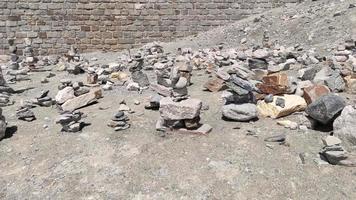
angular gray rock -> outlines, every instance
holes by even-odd
[[[321,97],[309,105],[305,110],[308,115],[315,120],[323,124],[327,124],[333,121],[338,114],[343,110],[346,105],[346,104],[343,98],[334,94],[328,94]]]
[[[341,113],[341,114],[334,122],[333,126],[334,130],[334,134],[348,142],[352,145],[356,145],[356,108],[350,105],[345,107]]]
[[[252,120],[253,119],[257,118],[258,114],[257,108],[255,104],[245,103],[247,104],[233,104],[225,105],[222,107],[222,111],[223,117],[230,120],[239,121],[243,122]]]
[[[160,104],[160,111],[161,117],[165,120],[178,120],[189,119],[193,119],[199,116],[200,115],[200,111],[202,107],[202,101],[198,99],[189,99],[183,100],[179,102],[175,102],[170,98],[166,97],[161,99]]]

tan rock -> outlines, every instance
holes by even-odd
[[[124,81],[128,79],[128,74],[124,72],[113,72],[112,74],[111,72],[110,78],[113,79],[118,79],[120,81]]]
[[[352,94],[356,94],[356,77],[348,76],[344,78],[346,79],[345,80],[347,85],[347,91]]]
[[[65,111],[73,111],[80,108],[90,104],[91,103],[95,102],[98,99],[102,97],[102,90],[100,89],[95,89],[90,92],[79,96],[66,101],[62,106],[62,109]]]
[[[224,80],[217,78],[216,78],[208,80],[204,85],[204,89],[205,88],[212,92],[217,92],[223,90],[227,88],[225,84]]]
[[[266,103],[266,102],[262,100],[258,102],[257,107],[258,110],[261,115],[266,117],[277,118],[289,115],[295,112],[304,111],[307,106],[307,105],[306,101],[302,97],[295,95],[286,95],[282,96],[274,96],[273,100],[274,101],[270,103]],[[276,102],[277,98],[281,98],[285,100],[285,104],[284,108],[281,107],[276,105]]]

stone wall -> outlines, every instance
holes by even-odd
[[[301,0],[0,0],[0,54],[6,53],[8,46],[7,39],[14,38],[20,50],[24,47],[23,40],[26,37],[32,38],[34,47],[39,55],[54,54],[66,52],[70,45],[74,45],[82,51],[107,50],[111,51],[134,47],[153,41],[168,41],[173,39],[190,35],[232,22],[252,14],[288,3],[295,3]]]

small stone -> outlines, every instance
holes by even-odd
[[[49,82],[47,78],[42,78],[41,80],[41,84],[42,82],[44,84]]]
[[[266,103],[270,103],[273,102],[273,96],[274,98],[273,94],[268,94],[270,95],[266,95],[264,99],[264,100]]]
[[[96,84],[98,81],[98,74],[94,73],[91,73],[87,74],[87,83],[90,84]]]
[[[278,106],[282,108],[286,107],[285,106],[285,100],[282,98],[277,97],[276,102],[275,101],[276,106]]]
[[[286,135],[284,134],[280,134],[282,135],[278,135],[265,138],[264,141],[269,142],[284,142],[286,139]]]
[[[286,127],[284,128],[288,128],[292,130],[296,130],[298,128],[298,124],[295,122],[293,122],[289,120],[280,120],[282,121],[277,121],[277,124]]]
[[[119,109],[117,110],[122,111],[130,111],[131,110],[130,107],[129,107],[125,104],[120,104]]]
[[[187,86],[188,81],[187,80],[185,77],[180,77],[178,81],[175,85],[174,88],[176,89],[180,89],[188,87]]]
[[[341,144],[341,140],[338,138],[334,136],[328,136],[322,139],[324,144],[324,145],[328,146],[332,146]]]
[[[262,59],[253,58],[249,59],[248,58],[248,63],[249,69],[267,69],[268,67],[268,62],[267,64],[266,60]]]

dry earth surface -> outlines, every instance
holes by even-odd
[[[91,124],[78,133],[60,133],[60,126],[54,124],[59,112],[53,107],[45,108],[41,107],[33,108],[38,120],[31,122],[18,121],[14,113],[20,102],[35,97],[44,89],[50,89],[50,96],[54,97],[58,90],[59,80],[66,78],[82,81],[86,80],[86,75],[69,75],[65,72],[57,72],[47,85],[39,82],[49,72],[38,72],[30,74],[30,80],[18,82],[11,86],[17,89],[29,87],[34,88],[12,96],[17,104],[2,108],[9,125],[18,127],[12,136],[4,139],[0,143],[0,199],[356,199],[356,168],[319,164],[318,153],[323,146],[321,138],[329,134],[316,131],[290,130],[276,124],[276,120],[265,118],[249,123],[229,122],[221,120],[221,93],[213,93],[202,91],[202,85],[210,75],[198,71],[193,74],[193,84],[189,89],[189,95],[203,100],[210,108],[202,113],[202,120],[214,128],[208,136],[176,134],[165,134],[155,131],[155,123],[159,116],[158,111],[144,110],[143,103],[154,93],[147,89],[143,94],[127,91],[125,87],[115,87],[113,91],[105,91],[98,103],[81,109],[87,116],[84,121]],[[307,46],[315,47],[322,52],[336,45],[355,30],[356,10],[347,7],[352,1],[317,1],[302,4],[297,7],[279,8],[263,14],[240,21],[235,24],[175,42],[163,44],[167,51],[173,51],[180,47],[188,47],[197,48],[214,46],[222,42],[231,46],[237,46],[242,38],[248,38],[248,44],[258,43],[265,28],[269,30],[271,39],[277,39],[286,46],[298,43]],[[135,112],[129,116],[132,125],[130,129],[117,133],[106,125],[123,99]],[[97,53],[83,55],[88,58],[95,56],[103,64],[115,61],[120,53]],[[279,145],[275,143],[265,143],[264,138],[281,133],[287,134],[288,145]],[[301,112],[283,118],[298,122]],[[349,97],[349,103],[355,100],[355,96],[341,94]],[[134,100],[140,101],[141,105],[135,105]],[[334,17],[339,11],[342,15]]]

